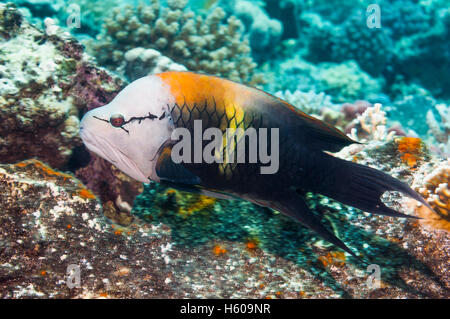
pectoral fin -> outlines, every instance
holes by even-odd
[[[201,182],[200,178],[184,167],[182,163],[178,164],[174,162],[171,157],[172,144],[168,143],[165,143],[159,152],[159,156],[156,163],[156,173],[161,180],[173,183],[178,183],[188,185],[197,185]]]

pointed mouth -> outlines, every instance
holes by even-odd
[[[83,141],[87,148],[96,154],[112,163],[135,179],[143,181],[147,181],[148,179],[135,162],[119,149],[111,144],[108,140],[100,136],[96,136],[89,132],[85,129],[81,128],[80,131],[80,135]]]

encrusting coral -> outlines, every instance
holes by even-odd
[[[88,57],[84,55],[81,45],[58,27],[51,18],[45,20],[46,30],[44,32],[30,25],[12,4],[0,4],[0,66],[0,120],[3,124],[0,128],[0,157],[2,162],[12,162],[33,157],[37,157],[57,168],[63,167],[71,157],[73,149],[82,144],[78,135],[79,127],[79,112],[102,105],[121,89],[120,79],[111,77],[104,71],[94,67]]]
[[[251,58],[249,44],[242,34],[242,23],[236,18],[231,15],[224,23],[225,13],[221,8],[217,8],[204,18],[186,8],[187,0],[171,0],[167,1],[168,8],[161,8],[159,0],[152,0],[149,6],[141,4],[134,8],[130,6],[113,10],[111,17],[106,19],[104,30],[92,45],[92,49],[99,62],[103,65],[111,67],[117,67],[123,62],[125,53],[131,49],[139,47],[156,49],[176,62],[185,65],[190,71],[199,71],[228,78],[235,81],[251,82],[256,65]]]
[[[65,33],[50,19],[45,19],[46,33],[30,25],[25,19],[19,19],[20,13],[14,6],[0,4],[0,26],[10,25],[2,29],[0,39],[0,118],[2,124],[0,128],[0,161],[4,164],[35,157],[49,164],[54,168],[67,168],[71,162],[74,151],[81,143],[79,136],[79,116],[88,110],[107,104],[119,92],[124,84],[120,79],[97,67],[93,64],[90,57],[84,53],[81,45],[69,35]],[[103,201],[106,215],[122,223],[129,223],[129,214],[135,195],[140,192],[140,183],[132,181],[116,170],[111,165],[93,155],[90,163],[79,170],[79,163],[74,163],[73,170],[78,169],[76,174]],[[10,21],[20,22],[12,27]],[[160,68],[165,66],[160,62]]]
[[[46,41],[47,36],[41,32],[28,25],[26,21],[19,18],[20,14],[12,5],[0,4],[0,25],[4,26],[0,38],[0,120],[2,124],[0,128],[0,155],[2,162],[28,158],[38,156],[56,167],[61,167],[69,158],[74,147],[82,143],[78,135],[79,124],[78,111],[71,97],[67,97],[64,92],[58,84],[71,75],[76,64],[74,59],[64,56],[52,41]]]

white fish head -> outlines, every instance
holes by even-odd
[[[169,88],[158,76],[147,76],[133,82],[126,87],[107,105],[91,110],[84,115],[80,124],[80,135],[84,143],[89,150],[112,163],[129,176],[141,182],[149,182],[149,178],[155,181],[159,181],[155,171],[158,150],[165,141],[169,139],[174,128],[169,111],[169,106],[175,103]]]

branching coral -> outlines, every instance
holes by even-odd
[[[242,24],[236,17],[230,17],[224,23],[225,12],[218,7],[205,18],[195,14],[186,8],[187,1],[181,0],[167,0],[168,8],[161,8],[158,0],[152,0],[150,5],[145,6],[141,4],[135,8],[130,6],[115,9],[110,18],[106,19],[104,30],[93,45],[93,51],[101,64],[114,67],[119,66],[124,59],[124,54],[131,49],[138,47],[151,48],[156,49],[176,62],[184,65],[190,70],[223,76],[233,80],[248,82],[252,81],[253,71],[256,66],[251,57],[248,41],[244,39],[241,32]]]
[[[395,133],[396,132],[389,132],[386,126],[386,122],[387,120],[385,112],[381,110],[381,104],[377,103],[373,107],[369,107],[364,113],[358,116],[354,121],[356,125],[352,130],[350,136],[355,140],[363,142],[369,140],[382,141],[387,141],[392,139]]]

